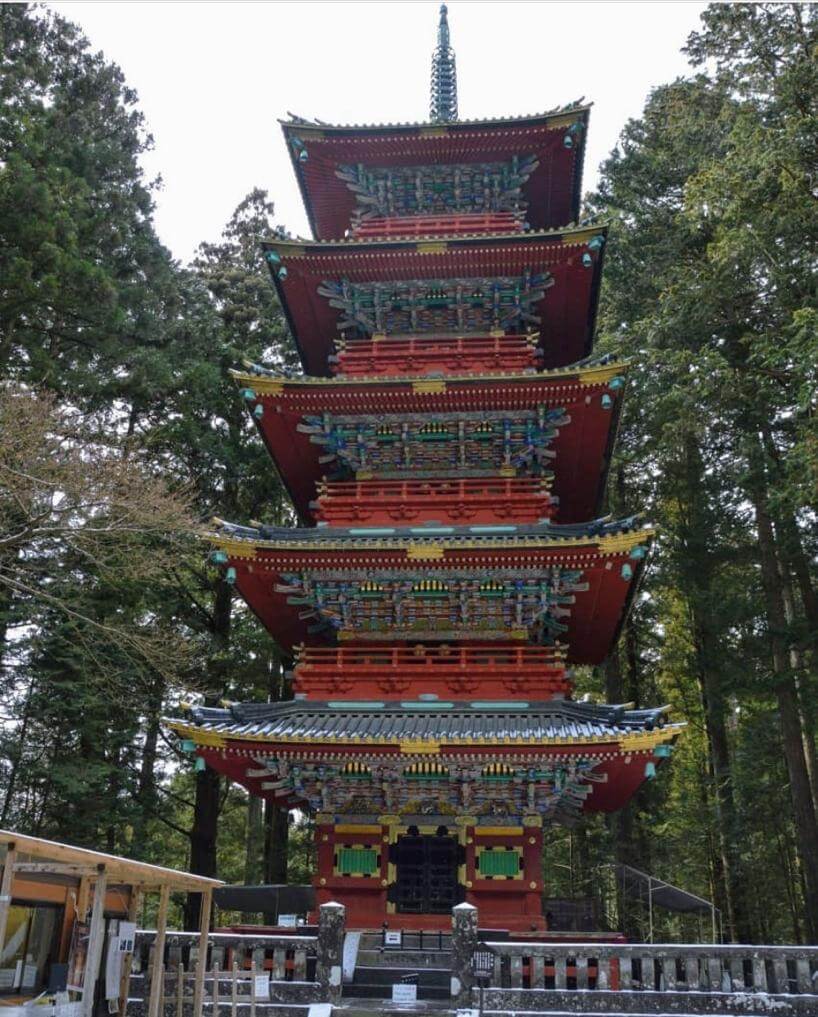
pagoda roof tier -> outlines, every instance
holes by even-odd
[[[492,234],[423,239],[314,242],[303,240],[269,240],[261,244],[306,372],[313,375],[329,375],[338,337],[368,339],[381,334],[425,334],[473,332],[477,336],[497,329],[511,333],[539,332],[545,367],[561,367],[586,357],[591,351],[606,231],[605,226],[583,227],[503,235]]]
[[[439,801],[443,812],[459,814],[536,813],[551,821],[565,820],[583,808],[608,811],[622,806],[655,768],[654,760],[666,757],[682,725],[665,722],[664,709],[644,710],[569,701],[454,702],[406,700],[400,703],[381,701],[366,703],[292,701],[267,704],[235,704],[222,708],[192,707],[189,719],[172,719],[166,723],[217,770],[247,787],[250,792],[289,806],[306,805],[313,811],[351,811],[367,813],[430,811],[428,801]]]
[[[603,495],[609,459],[620,410],[626,363],[602,360],[542,373],[453,375],[444,378],[400,377],[280,378],[267,373],[235,373],[235,377],[303,522],[310,520],[310,505],[319,496],[319,484],[325,474],[340,478],[412,479],[501,475],[504,471],[506,451],[516,455],[524,432],[515,433],[513,449],[495,446],[493,467],[486,459],[489,446],[481,444],[481,468],[469,462],[471,446],[464,452],[463,464],[450,467],[432,462],[433,450],[428,441],[407,469],[398,460],[403,445],[386,446],[388,436],[376,430],[393,430],[415,445],[425,436],[413,433],[427,421],[439,427],[450,426],[458,441],[469,439],[458,430],[461,422],[477,428],[513,416],[521,428],[544,411],[550,419],[542,423],[541,452],[555,474],[552,492],[560,504],[560,518],[565,521],[587,520],[597,514]],[[372,430],[363,447],[344,439],[347,430]],[[542,472],[543,461],[513,464],[510,473]],[[402,425],[412,421],[413,429],[403,434]]]
[[[341,640],[517,640],[567,643],[570,662],[601,664],[617,635],[637,583],[652,531],[628,519],[568,526],[552,524],[288,529],[273,527],[244,527],[217,521],[219,531],[209,536],[216,548],[214,559],[226,567],[228,576],[271,634],[283,645]]]
[[[517,697],[537,701],[570,697],[571,683],[565,667],[563,648],[510,643],[488,644],[416,644],[412,646],[396,644],[347,644],[336,647],[298,647],[293,675],[293,691],[309,699],[334,699],[349,696],[357,699],[402,700],[410,691],[422,699],[461,700],[468,699],[501,700]]]
[[[474,164],[500,168],[514,160],[530,160],[534,167],[522,179],[517,198],[533,228],[560,226],[577,219],[581,194],[582,171],[590,106],[577,103],[544,113],[515,117],[439,123],[413,123],[370,125],[329,125],[296,118],[281,122],[313,234],[322,239],[341,238],[355,222],[358,197],[343,176],[345,168],[361,167],[381,175],[407,168],[433,167],[439,172],[447,166],[467,168]]]

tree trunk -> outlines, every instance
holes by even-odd
[[[21,764],[24,757],[26,747],[30,717],[30,707],[31,699],[34,689],[34,684],[30,682],[26,695],[17,741],[17,746],[13,754],[4,797],[2,811],[0,815],[0,827],[9,828],[9,817],[12,813],[12,805]],[[0,666],[2,663],[2,658],[0,658]]]
[[[208,767],[196,774],[193,823],[190,833],[190,871],[198,875],[217,877],[217,848],[218,820],[220,809],[220,779],[216,771]],[[213,705],[222,698],[228,676],[224,671],[227,648],[229,644],[231,627],[232,587],[221,578],[215,587],[211,629],[213,641],[207,687],[206,705]],[[189,893],[184,911],[185,929],[197,929],[199,924],[200,893]]]
[[[288,841],[289,837],[288,811],[275,805],[267,799],[264,804],[264,884],[287,884]],[[277,916],[272,913],[265,913],[264,922],[268,925],[276,924]]]
[[[793,674],[797,692],[799,714],[805,759],[809,776],[814,808],[818,812],[818,760],[816,756],[814,716],[810,700],[809,676],[801,648],[790,638],[789,655],[789,664]],[[788,629],[792,632],[796,622],[796,612],[791,577],[786,567],[779,560],[779,574],[784,615]]]
[[[805,905],[807,934],[814,943],[818,932],[818,827],[803,742],[801,722],[796,685],[789,667],[786,639],[788,629],[779,574],[772,521],[768,510],[763,473],[756,473],[753,495],[759,544],[762,577],[770,639],[773,671],[776,683],[775,692],[778,703],[783,747],[788,772],[799,855],[805,882]]]
[[[679,541],[676,566],[680,591],[688,610],[695,676],[699,688],[707,738],[710,799],[706,807],[715,811],[716,826],[714,844],[718,857],[714,860],[715,898],[722,910],[731,942],[748,942],[751,936],[744,906],[736,846],[739,841],[736,819],[731,755],[726,723],[727,707],[722,689],[721,657],[718,647],[718,628],[713,609],[718,597],[715,588],[715,564],[709,542],[715,521],[705,477],[706,473],[699,444],[694,434],[685,433],[682,440],[678,474],[670,478],[678,508],[677,534]]]
[[[730,942],[748,942],[751,936],[744,910],[740,905],[742,897],[738,862],[736,856],[737,835],[731,758],[725,718],[726,709],[718,675],[711,663],[715,658],[711,651],[709,635],[700,615],[699,606],[694,603],[691,607],[694,649],[696,660],[696,676],[700,689],[708,748],[708,764],[716,822],[716,841],[719,858],[717,873],[721,878],[721,887],[717,897],[721,897]]]
[[[132,851],[135,858],[144,859],[148,824],[156,809],[157,801],[155,776],[162,707],[164,699],[165,685],[163,678],[157,676],[149,693],[146,707],[145,730],[137,789],[137,798],[138,810],[135,818]]]
[[[248,801],[247,812],[247,823],[245,847],[245,867],[244,880],[247,885],[256,885],[261,882],[264,868],[264,844],[265,840],[263,816],[263,803],[261,798],[251,794]]]
[[[207,766],[203,771],[196,774],[196,784],[193,827],[190,833],[190,872],[197,874],[215,878],[217,874],[217,835],[220,800],[220,779],[218,773]],[[184,928],[190,930],[199,929],[199,917],[201,901],[201,893],[188,893],[184,910]]]
[[[631,802],[606,818],[613,844],[613,854],[616,864],[631,865],[649,872],[650,863],[644,838],[640,836],[635,818],[635,810]],[[638,941],[642,935],[639,907],[624,891],[621,878],[616,878],[616,908],[620,926],[619,930],[631,940]],[[605,688],[607,703],[620,704],[628,697],[625,688],[625,680],[622,669],[622,650],[615,646],[604,664]]]

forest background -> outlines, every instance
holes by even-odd
[[[178,264],[158,240],[152,220],[156,188],[139,167],[151,139],[132,88],[78,28],[45,8],[5,3],[0,17],[0,826],[242,882],[307,882],[312,866],[308,822],[251,799],[208,769],[198,773],[160,722],[187,700],[288,698],[287,661],[213,568],[196,533],[209,516],[287,524],[293,521],[284,492],[227,374],[244,359],[295,367],[293,347],[257,247],[260,238],[284,231],[264,190],[254,190],[240,203],[218,243],[203,243],[191,265]],[[818,9],[814,4],[712,4],[685,45],[691,75],[654,88],[640,118],[627,122],[583,213],[611,222],[597,345],[633,361],[624,419],[609,486],[609,511],[642,514],[660,528],[647,575],[617,650],[602,668],[578,672],[578,694],[639,705],[666,702],[689,724],[672,759],[621,814],[550,831],[544,859],[549,897],[593,894],[599,865],[622,860],[717,902],[727,940],[818,942],[818,530],[818,480],[816,252],[818,248]],[[181,920],[193,921],[196,902],[178,901]],[[622,917],[629,932],[643,934],[635,913]]]

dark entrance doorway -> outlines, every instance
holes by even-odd
[[[455,837],[447,835],[408,835],[399,836],[392,855],[396,866],[396,880],[394,897],[397,913],[447,913],[460,899],[460,888],[458,884],[459,845]]]

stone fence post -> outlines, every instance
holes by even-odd
[[[451,994],[454,1004],[460,1008],[472,1008],[471,991],[474,980],[472,968],[472,958],[478,942],[478,909],[472,905],[464,902],[455,906],[452,910],[452,959]]]
[[[323,1000],[333,1004],[340,1003],[342,988],[342,965],[345,919],[345,908],[341,903],[330,902],[319,906],[319,915],[317,947],[316,978],[320,985]]]

